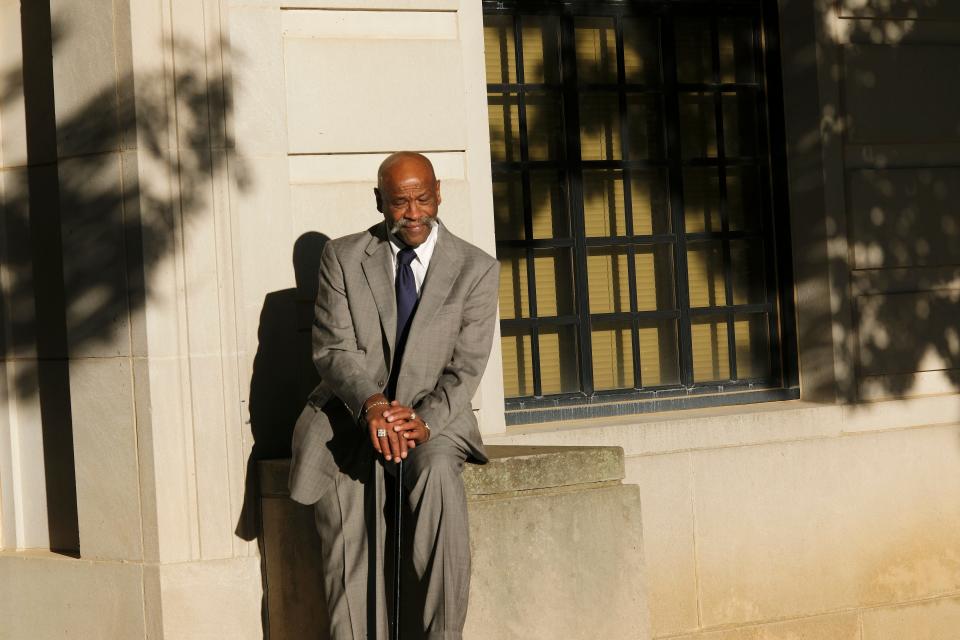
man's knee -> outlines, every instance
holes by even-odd
[[[441,480],[445,478],[460,477],[465,459],[465,454],[448,439],[441,437],[437,437],[417,447],[409,453],[405,468],[405,474],[411,484],[415,484],[423,479],[427,480],[432,479]]]

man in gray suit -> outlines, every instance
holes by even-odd
[[[290,484],[293,499],[315,507],[333,640],[361,640],[387,637],[385,573],[384,473],[395,475],[395,463],[405,459],[404,487],[413,521],[407,547],[415,579],[404,582],[402,612],[404,640],[461,639],[469,591],[470,559],[466,500],[461,475],[464,462],[487,462],[471,402],[488,359],[494,330],[498,295],[497,260],[456,236],[437,221],[441,186],[427,157],[405,151],[389,156],[380,167],[375,197],[384,221],[362,232],[329,241],[323,250],[313,329],[313,358],[322,379],[295,426]]]

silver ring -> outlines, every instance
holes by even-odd
[[[379,429],[375,432],[378,438],[382,438],[387,436],[387,431],[384,429]]]
[[[411,420],[416,420],[417,418],[415,411],[411,411]]]

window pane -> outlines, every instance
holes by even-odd
[[[710,26],[708,20],[696,19],[678,18],[675,24],[675,34],[677,58],[677,71],[678,81],[682,83],[705,83],[713,81],[713,74]]]
[[[579,391],[580,387],[577,360],[578,353],[575,326],[561,326],[559,327],[541,327],[539,337],[541,388],[542,393],[546,395]]]
[[[534,263],[536,278],[536,304],[538,317],[546,317],[574,314],[573,273],[570,249],[537,249],[534,253]]]
[[[530,335],[524,335],[521,331],[504,329],[501,338],[504,390],[505,397],[531,396],[534,394],[531,340]]]
[[[616,36],[614,18],[600,17],[596,18],[575,18],[575,37],[578,81],[582,84],[589,83],[617,83],[617,77]]]
[[[520,240],[525,238],[523,211],[523,198],[522,183],[519,175],[513,175],[493,174],[493,195],[495,222],[495,236],[497,240]]]
[[[528,93],[525,97],[528,141],[529,160],[554,160],[563,158],[563,129],[561,104],[559,96],[553,93],[543,94],[532,94]]]
[[[606,322],[594,322],[591,329],[594,386],[596,390],[626,389],[634,387],[633,351],[631,334],[632,330],[629,322],[610,323]]]
[[[680,117],[680,129],[682,153],[684,158],[694,158],[717,157],[716,121],[714,109],[714,99],[712,94],[704,93],[692,93],[690,94],[681,94],[679,99]]]
[[[662,244],[651,246],[636,246],[634,258],[635,264],[635,278],[637,289],[637,311],[670,310],[676,308],[674,290],[673,245]]]
[[[667,187],[666,172],[658,170],[644,171],[633,170],[631,174],[631,196],[634,234],[639,235],[666,234],[671,232],[671,228],[668,191]]]
[[[497,251],[497,255],[500,265],[499,304],[500,318],[507,319],[529,317],[529,300],[526,253],[525,249],[506,248],[500,247]]]
[[[617,247],[588,248],[587,265],[590,312],[594,314],[631,311],[629,291],[628,257],[625,249]]]
[[[720,208],[719,176],[716,168],[688,168],[683,171],[684,217],[686,233],[711,232],[718,232],[722,231]]]
[[[584,216],[585,232],[588,237],[626,236],[623,178],[623,172],[619,170],[589,170],[583,172]]]
[[[570,236],[569,219],[565,184],[560,175],[552,172],[532,172],[530,177],[531,183],[531,198],[533,233],[534,239],[566,238]]]
[[[581,156],[583,160],[621,160],[621,135],[619,117],[618,99],[616,94],[587,94],[580,97],[580,130]]]
[[[690,307],[712,307],[725,305],[725,286],[722,253],[722,246],[720,242],[697,242],[688,245],[688,266]]]
[[[663,120],[661,108],[661,101],[659,96],[631,94],[626,97],[626,111],[628,120],[629,142],[629,160],[639,160],[663,157]]]
[[[749,304],[765,302],[764,264],[763,242],[759,240],[748,240],[744,241],[730,241],[730,248],[732,267],[732,278],[733,300],[734,304]]]
[[[490,134],[491,157],[493,161],[520,161],[519,98],[516,93],[490,93],[488,97],[488,114]]]
[[[701,382],[725,380],[730,378],[727,326],[726,320],[719,317],[713,318],[697,318],[692,321],[691,330],[692,337],[693,375],[695,382]]]
[[[521,33],[524,79],[524,84],[560,84],[559,61],[559,19],[554,16],[522,16],[521,21]]]
[[[671,385],[678,384],[680,380],[677,341],[676,321],[672,320],[651,321],[641,320],[639,331],[641,382],[644,387]]]
[[[762,210],[760,186],[757,167],[741,167],[729,166],[727,170],[726,178],[727,192],[727,206],[730,228],[734,230],[755,230],[761,227],[760,217]]]
[[[627,83],[660,84],[660,63],[658,25],[656,20],[648,19],[635,19],[627,18],[622,21],[624,48],[624,61],[626,79]]]
[[[755,82],[753,41],[754,37],[754,25],[752,20],[748,18],[726,18],[719,21],[719,53],[720,61],[721,83]]]
[[[610,237],[627,235],[624,200],[623,170],[585,170],[583,174],[584,212],[585,232],[588,237]],[[631,204],[634,235],[646,235],[670,233],[670,225],[665,172],[657,170],[647,171],[636,170],[631,172]]]
[[[729,157],[754,157],[757,153],[757,137],[759,124],[757,120],[756,110],[755,95],[751,90],[734,93],[724,93],[722,97],[724,137],[724,152]]]
[[[737,315],[734,324],[736,348],[737,373],[739,379],[762,378],[769,378],[771,374],[769,334],[768,329],[768,318],[766,314]]]
[[[509,16],[499,16],[489,15],[484,17],[484,46],[487,84],[499,84],[516,83],[515,48],[513,18]]]

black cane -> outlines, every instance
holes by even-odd
[[[403,498],[403,460],[401,459],[397,467],[394,513],[394,569],[393,592],[393,626],[391,640],[400,640],[400,599],[401,577],[401,533]]]

